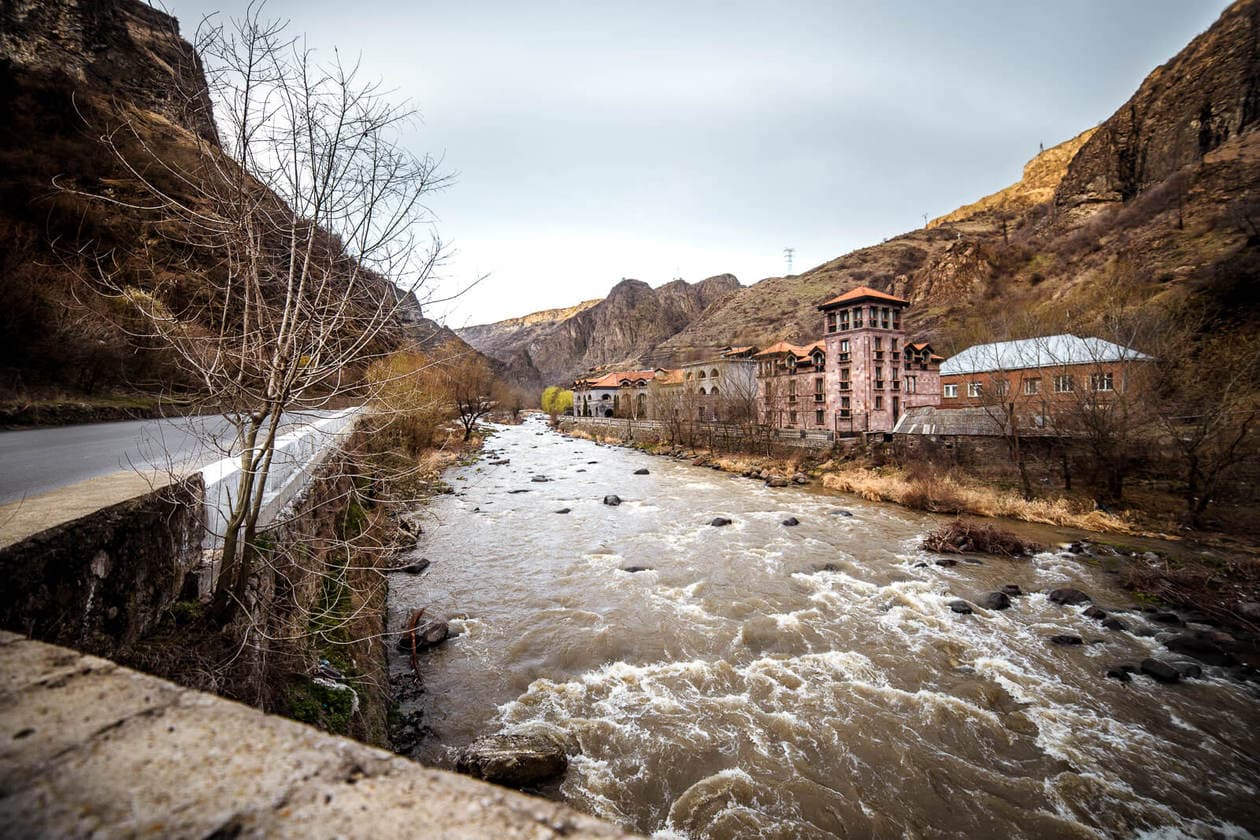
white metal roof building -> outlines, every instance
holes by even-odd
[[[1097,338],[1084,338],[1069,334],[1061,334],[1034,338],[975,345],[964,350],[943,362],[940,368],[940,376],[959,375],[989,372],[1130,361],[1149,361],[1153,358],[1136,350]]]

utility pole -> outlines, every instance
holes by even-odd
[[[787,275],[792,275],[793,267],[793,257],[795,249],[791,247],[784,247],[783,252],[786,261],[787,271]]]

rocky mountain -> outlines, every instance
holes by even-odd
[[[180,372],[160,347],[146,345],[129,332],[121,301],[98,294],[92,283],[104,273],[142,293],[155,270],[181,276],[189,300],[207,292],[195,279],[215,270],[217,256],[197,249],[180,253],[151,234],[153,222],[138,210],[91,199],[93,195],[136,197],[135,178],[103,144],[101,136],[126,124],[130,130],[116,133],[119,144],[144,144],[148,161],[164,161],[145,174],[175,195],[188,188],[179,173],[219,145],[202,66],[194,50],[180,35],[177,20],[137,0],[9,0],[0,4],[0,167],[0,275],[5,301],[0,317],[0,399],[38,399],[51,396],[109,395],[146,389],[193,390],[197,383],[180,381]],[[401,301],[387,342],[433,344],[457,338],[425,316],[413,295]],[[367,275],[363,282],[380,284],[385,295],[397,291],[383,276]],[[330,250],[343,247],[327,236]]]
[[[588,370],[635,364],[653,364],[658,357],[667,362],[672,355],[655,353],[655,348],[742,288],[735,276],[724,273],[693,284],[678,279],[654,289],[642,280],[622,279],[603,300],[588,301],[571,308],[544,311],[491,324],[469,327],[457,331],[458,335],[479,351],[504,363],[514,379],[533,386],[567,381]]]
[[[799,275],[769,278],[725,296],[650,350],[632,357],[630,343],[621,348],[627,366],[665,364],[710,353],[726,345],[812,341],[821,329],[818,303],[863,284],[905,297],[914,304],[905,321],[912,334],[932,341],[945,353],[961,348],[1007,313],[1019,312],[1050,325],[1070,316],[1075,330],[1088,331],[1125,298],[1151,304],[1191,300],[1235,320],[1260,321],[1260,256],[1260,131],[1260,0],[1238,0],[1173,59],[1151,72],[1131,99],[1103,123],[1033,157],[1017,183],[907,233],[842,256]],[[512,344],[509,335],[498,335],[498,346]]]

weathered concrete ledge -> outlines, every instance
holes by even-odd
[[[406,759],[211,695],[192,691],[101,659],[7,633],[0,633],[0,837],[327,837],[530,838],[626,838],[632,835],[560,805],[417,764]]]

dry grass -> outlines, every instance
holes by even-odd
[[[1002,517],[1100,532],[1131,534],[1135,532],[1132,522],[1126,517],[1086,508],[1081,502],[1062,498],[1049,498],[1026,500],[1016,493],[961,480],[954,476],[940,473],[922,472],[911,475],[902,470],[850,467],[824,475],[823,484],[828,488],[858,495],[868,500],[893,502],[911,508],[941,513],[970,514],[991,517]]]

